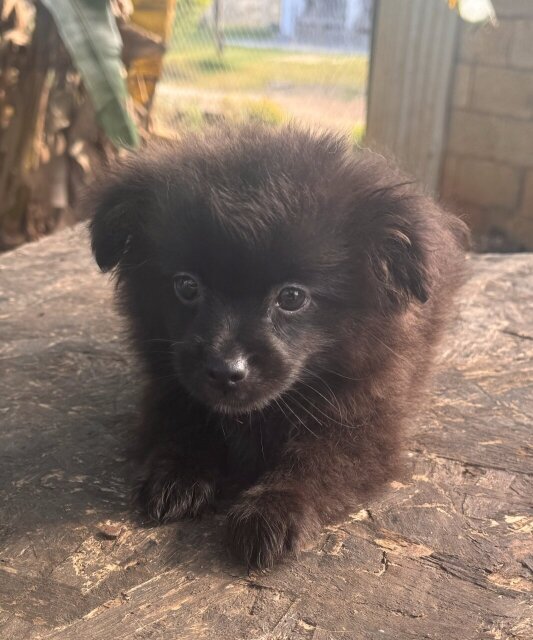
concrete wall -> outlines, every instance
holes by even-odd
[[[237,27],[260,28],[274,26],[278,26],[280,15],[280,0],[223,0],[223,19],[225,27]]]
[[[533,0],[494,0],[499,23],[497,27],[461,24],[451,98],[448,135],[444,149],[444,160],[440,194],[465,213],[474,231],[488,239],[488,248],[498,248],[496,243],[501,242],[503,246],[533,249]]]

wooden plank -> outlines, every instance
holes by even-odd
[[[249,575],[228,557],[223,545],[224,511],[210,515],[197,522],[189,521],[152,529],[142,522],[129,503],[132,469],[127,459],[139,390],[135,364],[122,341],[122,328],[111,303],[111,286],[92,264],[83,230],[77,228],[0,257],[0,509],[0,637],[16,640],[168,639],[215,640],[450,639],[528,639],[533,637],[532,610],[533,532],[533,397],[533,255],[473,256],[472,276],[465,289],[459,318],[440,355],[440,366],[428,404],[408,430],[404,470],[381,498],[366,504],[344,522],[326,530],[296,563],[288,563],[264,575]]]
[[[377,4],[373,38],[369,87],[366,143],[395,156],[401,167],[418,178],[432,190],[436,190],[439,184],[445,133],[447,122],[451,78],[454,71],[458,20],[456,14],[450,11],[443,0],[379,0]]]

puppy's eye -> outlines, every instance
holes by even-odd
[[[177,274],[174,278],[174,290],[178,298],[185,303],[192,303],[200,296],[200,285],[191,275],[184,273],[182,274]]]
[[[280,291],[276,300],[276,305],[284,311],[296,311],[300,309],[308,302],[309,298],[308,294],[304,289],[294,286],[287,286]]]

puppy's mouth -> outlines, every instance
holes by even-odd
[[[273,402],[280,392],[273,383],[264,382],[259,384],[247,385],[237,388],[225,388],[213,385],[207,379],[195,380],[190,377],[179,376],[183,385],[190,394],[199,401],[216,412],[228,415],[234,415],[245,414],[264,409]]]
[[[252,402],[236,401],[227,401],[214,403],[210,403],[210,406],[218,413],[230,415],[239,415],[251,413],[255,411],[258,411],[266,407],[271,402],[265,399]]]
[[[202,390],[190,390],[193,395],[217,412],[230,415],[237,415],[251,412],[263,409],[272,402],[276,394],[272,395],[252,389],[247,391],[241,390],[237,391],[233,390],[228,390],[224,391],[210,388],[207,384]]]

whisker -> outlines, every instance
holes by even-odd
[[[151,339],[143,340],[140,342],[145,343],[160,342],[174,346],[182,344],[185,344],[189,341],[176,341],[171,339],[163,338],[153,338],[155,339]]]
[[[292,389],[287,395],[293,392],[298,393],[301,397],[305,399],[312,408],[323,415],[325,417],[331,422],[345,428],[352,429],[358,429],[354,425],[350,425],[339,421],[334,418],[326,413],[318,407],[309,401],[307,397],[296,389]],[[292,400],[296,402],[300,407],[310,415],[316,419],[322,427],[323,423],[321,422],[304,406],[296,398],[292,397]]]
[[[302,381],[299,382],[312,392],[317,394],[321,398],[330,406],[337,411],[341,415],[342,411],[340,404],[333,392],[332,395],[336,402],[335,404],[328,398],[317,389],[310,385]],[[295,387],[294,391],[298,391],[299,395],[307,398],[307,396],[299,391]]]
[[[348,376],[339,372],[329,369],[320,366],[320,370],[337,376],[351,381],[363,381],[367,379],[369,378],[367,377],[356,378],[354,377]],[[318,377],[316,373],[310,371],[306,371],[309,373]]]
[[[300,383],[319,395],[321,397],[329,404],[334,408],[338,410],[339,414],[342,414],[342,410],[339,401],[334,392],[328,384],[320,377],[316,376],[321,383],[325,385],[331,394],[332,398],[336,401],[336,406],[323,394],[317,389],[312,386],[301,380],[300,379]]]
[[[297,429],[297,428],[287,415],[280,404],[277,399],[274,399],[274,401],[290,425],[295,429]]]
[[[290,411],[293,416],[298,420],[303,427],[313,435],[318,438],[318,437],[303,421],[292,409],[285,400],[281,397],[279,397],[279,402],[283,403],[283,406]],[[291,425],[296,429],[298,428],[288,417],[286,413],[282,410],[283,413]],[[281,407],[278,403],[278,405],[281,410]]]
[[[263,435],[262,426],[260,422],[259,423],[260,443],[263,460],[266,461],[266,459],[263,442]],[[250,412],[250,419],[249,417],[250,424],[250,428],[251,426],[251,414]]]
[[[305,429],[306,429],[316,438],[318,438],[317,434],[313,432],[297,414],[284,399],[280,396],[279,399],[284,405],[295,417]]]
[[[323,426],[323,423],[319,420],[320,419],[311,412],[296,398],[291,395],[291,392],[288,392],[286,397],[290,397],[291,401],[295,402],[298,406],[300,408],[304,411],[317,422],[319,426]]]
[[[404,362],[410,363],[409,359],[401,354],[397,352],[384,342],[375,334],[370,330],[368,328],[364,329],[378,342],[390,352],[394,355],[400,359],[406,361]]]

